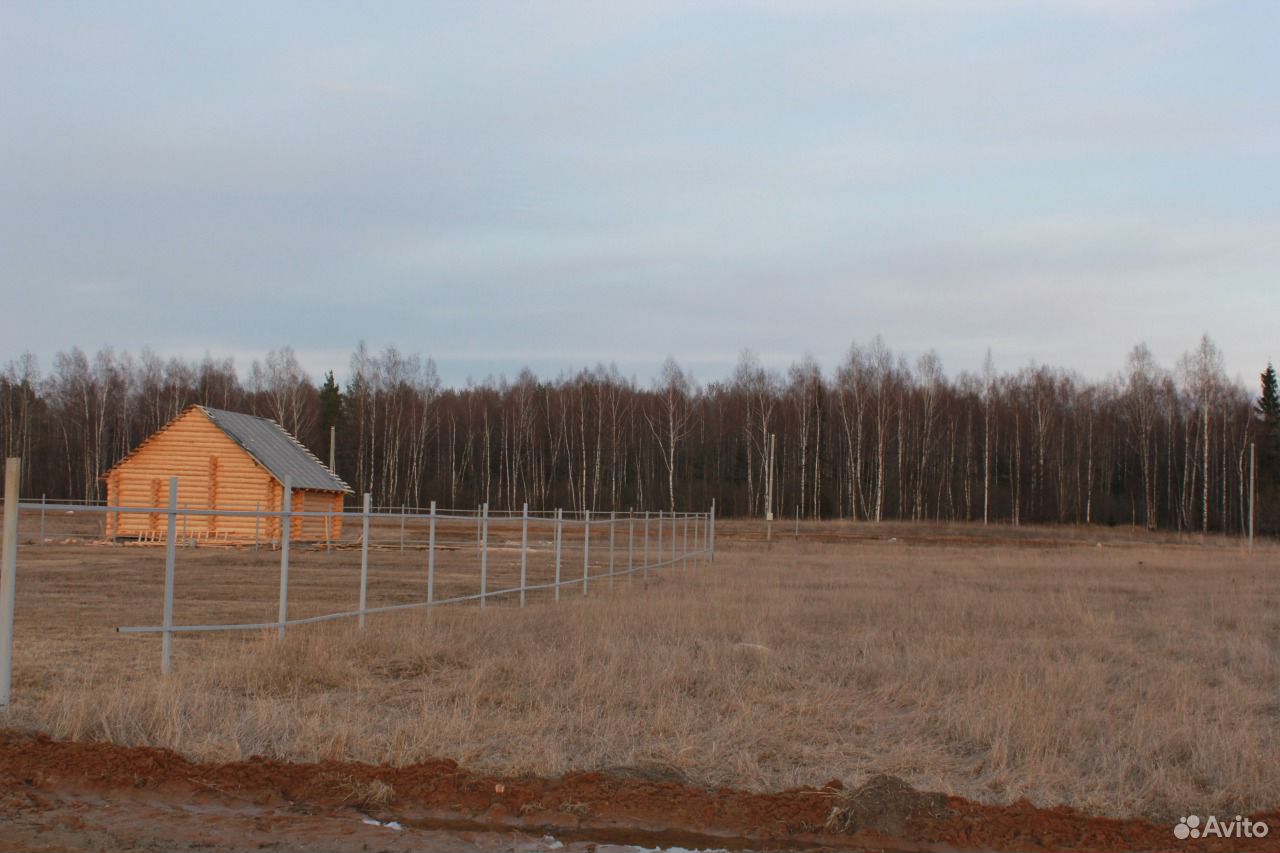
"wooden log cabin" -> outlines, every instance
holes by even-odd
[[[147,439],[105,474],[108,507],[167,507],[170,476],[177,476],[179,508],[239,511],[281,511],[285,475],[291,478],[292,491],[291,509],[300,512],[341,512],[345,495],[353,491],[282,427],[270,419],[194,405]],[[178,514],[178,534],[197,541],[232,542],[273,541],[280,537],[281,518],[265,517]],[[166,513],[107,512],[106,538],[163,541],[167,530]],[[296,518],[292,522],[291,541],[321,541],[340,538],[341,516]]]

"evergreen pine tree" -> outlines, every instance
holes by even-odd
[[[319,392],[319,412],[323,438],[326,448],[329,444],[329,427],[337,427],[337,439],[341,442],[342,424],[344,413],[344,399],[341,391],[335,379],[333,371],[328,371]],[[340,470],[343,466],[343,453],[339,449],[336,453],[335,468]]]
[[[1277,374],[1271,363],[1261,375],[1261,394],[1255,406],[1255,415],[1259,422],[1258,438],[1259,468],[1259,479],[1265,482],[1280,483],[1280,390],[1277,383]]]
[[[325,379],[319,393],[321,425],[327,439],[328,429],[332,426],[339,426],[342,417],[343,399],[341,391],[336,382],[333,371],[325,373]]]

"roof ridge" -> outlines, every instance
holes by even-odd
[[[334,480],[349,491],[351,487],[322,461],[317,457],[291,433],[287,430],[273,418],[262,418],[269,421],[309,458],[324,469]]]
[[[273,470],[269,464],[231,432],[225,425],[218,423],[216,412],[263,421],[270,424],[312,462],[321,468],[325,473],[339,488],[333,491],[355,492],[350,485],[332,471],[294,436],[273,418],[248,413],[216,408],[196,404],[215,426],[230,438],[252,457],[274,478],[283,484],[283,478]]]

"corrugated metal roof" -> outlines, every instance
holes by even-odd
[[[251,455],[282,483],[286,475],[290,477],[292,488],[330,491],[351,492],[350,487],[333,473],[291,435],[273,420],[240,413],[200,406],[213,423]]]

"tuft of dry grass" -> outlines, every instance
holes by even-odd
[[[395,795],[394,787],[376,778],[366,782],[348,775],[341,779],[339,786],[344,795],[343,801],[362,809],[374,809],[383,807],[391,803]]]
[[[843,834],[852,834],[867,828],[901,837],[910,821],[922,818],[941,819],[950,813],[946,797],[940,794],[919,792],[897,777],[880,774],[868,779],[856,789],[835,792],[832,796],[833,804],[824,828],[828,831]]]
[[[872,540],[867,525],[828,525],[822,537],[780,538],[769,548],[736,538],[728,524],[717,563],[619,583],[612,593],[594,581],[589,598],[569,589],[561,605],[444,608],[371,617],[364,631],[347,622],[305,626],[278,642],[273,635],[178,637],[175,675],[158,675],[158,639],[113,635],[108,627],[139,619],[128,562],[81,574],[54,548],[42,566],[30,548],[22,553],[15,702],[2,721],[72,738],[169,747],[199,761],[263,756],[295,760],[343,759],[396,764],[443,756],[482,771],[512,775],[627,768],[718,786],[776,789],[840,778],[856,784],[886,773],[917,787],[1000,804],[1025,796],[1039,805],[1068,804],[1099,814],[1163,817],[1192,810],[1240,813],[1274,807],[1280,784],[1280,574],[1274,545],[1250,555],[1222,543],[1110,537],[1099,548],[1093,537],[957,540],[955,531],[904,527]],[[261,584],[261,567],[227,551],[186,574],[183,589],[211,609],[230,607],[220,597]],[[345,566],[315,564],[317,605],[347,606],[351,554]]]

